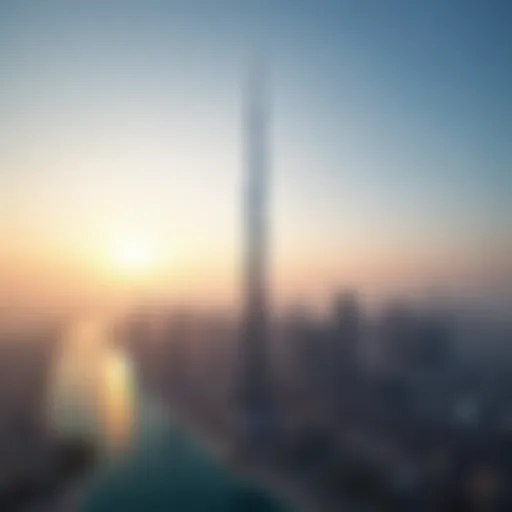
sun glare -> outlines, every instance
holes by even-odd
[[[131,239],[127,239],[118,242],[112,246],[111,259],[116,268],[124,273],[131,274],[137,274],[144,273],[150,270],[154,262],[155,258],[154,251],[150,244],[141,240]]]

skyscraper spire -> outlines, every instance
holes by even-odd
[[[244,302],[242,340],[243,373],[242,378],[242,410],[245,442],[249,448],[261,445],[269,435],[272,418],[270,403],[268,357],[268,313],[266,276],[267,240],[267,228],[266,217],[268,177],[267,129],[268,119],[267,100],[265,96],[262,63],[255,61],[249,76],[245,123],[246,137],[246,162],[247,170],[244,201],[245,237]]]

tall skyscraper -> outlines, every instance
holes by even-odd
[[[245,240],[244,271],[244,303],[242,333],[242,380],[241,384],[243,439],[246,448],[260,448],[263,443],[267,443],[273,432],[274,417],[271,405],[270,381],[268,354],[268,311],[266,273],[267,255],[267,224],[266,214],[268,186],[268,150],[267,146],[268,106],[265,95],[263,71],[259,63],[252,68],[247,89],[247,97],[245,125],[246,144],[245,153],[247,170],[244,201],[244,236]]]

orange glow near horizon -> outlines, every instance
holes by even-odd
[[[51,237],[32,237],[28,230],[18,237],[2,238],[5,250],[0,254],[0,303],[3,313],[2,322],[16,323],[20,315],[42,317],[54,311],[65,313],[86,308],[97,310],[122,307],[133,301],[156,297],[172,303],[209,304],[236,310],[242,291],[243,264],[239,241],[233,235],[204,240],[194,233],[183,232],[167,233],[165,225],[137,222],[109,223],[105,218],[104,225],[94,224],[95,229],[60,232]],[[424,246],[412,250],[403,240],[397,239],[392,247],[382,247],[371,240],[348,240],[346,245],[331,243],[332,250],[318,250],[298,241],[291,250],[276,233],[275,249],[270,256],[269,283],[273,306],[278,306],[299,300],[312,305],[325,303],[333,292],[341,288],[350,288],[374,295],[399,294],[403,290],[420,289],[429,284],[469,282],[482,264],[469,250],[465,255],[455,249],[429,251]]]

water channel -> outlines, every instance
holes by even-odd
[[[82,322],[72,326],[66,334],[55,369],[52,387],[51,418],[57,431],[87,436],[96,440],[102,454],[102,462],[88,482],[80,500],[80,510],[84,512],[141,511],[151,512],[170,511],[188,512],[271,511],[291,510],[267,493],[240,479],[209,452],[199,439],[192,438],[172,417],[172,413],[146,394],[137,381],[136,372],[127,356],[111,338],[102,322]]]

